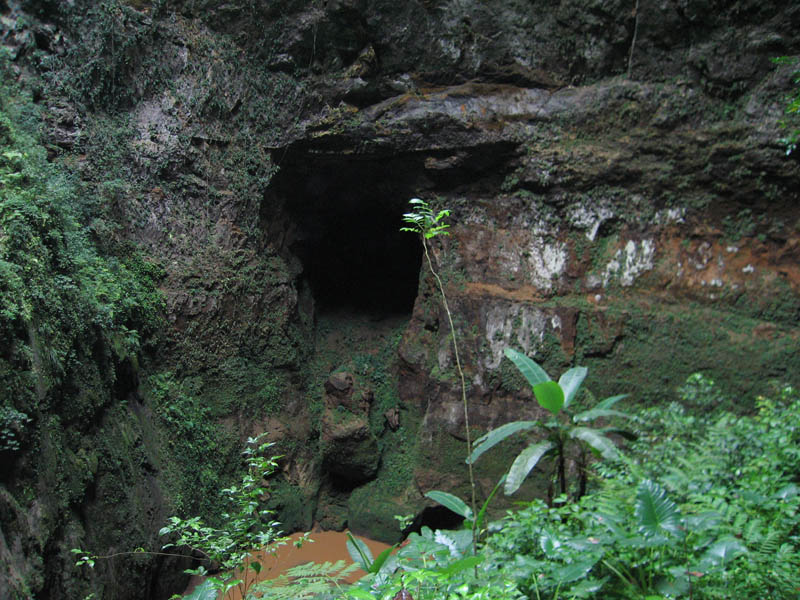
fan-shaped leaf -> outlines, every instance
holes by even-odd
[[[473,451],[467,461],[473,463],[485,452],[508,437],[519,431],[529,430],[539,425],[539,421],[516,421],[502,425],[478,438],[473,445]]]
[[[557,549],[562,545],[559,539],[549,531],[545,529],[539,539],[539,544],[542,551],[547,557],[552,557]]]
[[[589,370],[585,367],[574,367],[563,373],[558,382],[563,390],[565,398],[564,407],[568,407],[575,396],[587,374]]]
[[[543,382],[550,381],[550,378],[544,370],[536,363],[525,355],[511,348],[506,348],[504,352],[505,356],[511,360],[517,367],[532,387]]]
[[[617,460],[620,456],[620,452],[611,440],[603,435],[596,429],[584,427],[575,427],[569,431],[570,437],[581,440],[600,453],[603,458],[607,460]]]
[[[457,497],[446,492],[433,490],[426,493],[425,496],[430,499],[444,506],[450,510],[463,517],[467,520],[472,520],[472,511],[467,504]]]
[[[800,494],[800,487],[793,483],[791,483],[780,490],[775,494],[774,498],[782,500],[788,500]]]
[[[556,417],[564,405],[565,399],[564,391],[557,382],[549,381],[537,384],[533,388],[534,393],[539,404]]]
[[[508,471],[504,488],[505,495],[510,495],[516,492],[526,477],[544,455],[556,446],[553,442],[546,440],[528,447],[519,454]]]
[[[711,530],[719,526],[723,516],[719,513],[714,511],[707,511],[699,514],[688,516],[686,519],[687,528],[693,533],[700,533]]]
[[[741,555],[747,553],[746,547],[739,541],[735,539],[726,539],[717,541],[706,551],[701,560],[701,564],[705,564],[717,566],[724,566],[732,560]]]
[[[638,521],[640,533],[646,536],[658,536],[668,533],[677,533],[680,529],[680,515],[676,504],[668,498],[665,490],[651,480],[643,480],[637,488],[635,508],[635,515]]]

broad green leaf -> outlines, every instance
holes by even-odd
[[[525,355],[511,348],[506,348],[504,352],[505,356],[513,362],[532,387],[538,384],[546,381],[550,381],[550,378],[544,370],[536,363]]]
[[[470,556],[457,560],[438,570],[439,574],[449,577],[457,573],[473,568],[479,564],[484,560],[484,556]]]
[[[720,540],[710,546],[701,559],[701,564],[708,564],[716,566],[723,566],[739,556],[747,553],[747,549],[739,540],[731,539]]]
[[[611,440],[603,435],[597,429],[584,427],[574,427],[569,432],[570,437],[581,440],[600,453],[603,458],[607,460],[617,460],[620,456],[620,452]]]
[[[435,490],[426,493],[424,496],[438,503],[463,517],[467,520],[472,520],[472,512],[468,505],[459,498],[449,493]]]
[[[635,417],[624,412],[612,409],[593,408],[577,414],[573,417],[574,422],[581,422],[590,421],[599,418],[616,417],[635,420]]]
[[[574,367],[563,373],[559,379],[559,384],[563,390],[565,398],[564,403],[564,408],[567,408],[575,397],[588,372],[587,367]]]
[[[635,513],[638,523],[638,529],[644,536],[660,536],[666,533],[678,533],[680,529],[680,515],[677,505],[667,497],[666,491],[652,480],[643,480],[637,488],[635,507]]]
[[[519,431],[529,430],[540,425],[539,421],[515,421],[503,425],[485,434],[477,439],[473,444],[473,450],[470,456],[467,460],[468,463],[474,463],[482,454],[510,436]]]
[[[533,390],[536,398],[539,404],[556,417],[564,405],[565,399],[564,391],[557,382],[549,381],[534,385]]]
[[[519,454],[510,468],[506,477],[504,492],[507,496],[516,492],[524,480],[544,455],[556,446],[553,442],[546,440],[528,447]]]
[[[349,532],[347,532],[347,536],[346,547],[352,560],[362,568],[366,572],[370,572],[370,568],[373,562],[373,557],[371,552],[367,545],[363,541],[356,538]]]
[[[663,595],[657,600],[663,600],[663,596],[678,598],[686,597],[689,587],[689,577],[686,571],[686,566],[681,567],[674,567],[669,569],[670,577],[664,577],[657,579],[654,586],[656,591]]]

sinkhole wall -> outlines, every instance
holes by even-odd
[[[386,540],[398,534],[394,514],[421,513],[429,488],[465,494],[463,419],[445,316],[416,238],[397,232],[411,196],[452,210],[450,235],[430,242],[431,255],[445,283],[469,384],[470,421],[478,431],[538,412],[502,349],[511,345],[535,357],[554,375],[576,363],[590,367],[586,384],[597,396],[628,392],[636,403],[667,403],[688,374],[699,371],[714,377],[732,409],[747,411],[771,379],[797,383],[800,233],[798,163],[777,141],[794,67],[773,65],[772,56],[797,56],[800,6],[776,2],[691,0],[682,2],[624,1],[468,1],[190,2],[5,0],[0,6],[9,73],[41,114],[41,139],[51,163],[68,172],[86,200],[79,217],[100,253],[111,261],[139,256],[164,302],[158,335],[96,377],[73,378],[81,385],[60,387],[2,473],[0,558],[12,575],[0,575],[0,595],[61,598],[106,587],[117,598],[134,598],[167,567],[149,561],[115,563],[92,575],[69,572],[69,548],[89,544],[102,553],[115,526],[107,507],[119,506],[142,539],[157,546],[162,517],[173,510],[218,514],[209,494],[236,476],[238,447],[246,436],[268,430],[285,456],[270,501],[289,528],[345,526]],[[478,468],[479,492],[487,494],[513,448]],[[81,430],[64,415],[88,393],[95,411]],[[523,494],[541,494],[544,482],[533,477]],[[90,363],[115,353],[110,348],[83,356]],[[47,515],[47,528],[37,527],[36,512]]]

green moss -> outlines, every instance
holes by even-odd
[[[700,371],[712,377],[726,396],[738,399],[736,409],[745,412],[752,409],[755,396],[759,393],[766,379],[776,378],[796,385],[800,358],[796,353],[795,330],[772,325],[768,327],[767,334],[758,335],[765,322],[721,309],[688,304],[679,309],[674,306],[661,304],[644,306],[620,303],[607,308],[604,317],[619,333],[619,340],[612,346],[591,332],[579,342],[575,362],[589,367],[588,387],[599,397],[630,392],[632,401],[653,404],[675,399],[677,389],[691,373]],[[585,352],[593,347],[607,349],[603,354],[593,356]]]
[[[492,388],[496,388],[507,393],[513,393],[528,386],[529,385],[523,376],[510,360],[500,360],[500,366],[496,369],[487,372],[487,385]]]
[[[303,531],[309,531],[313,524],[313,504],[304,492],[298,487],[292,485],[285,481],[278,480],[269,482],[269,499],[267,503],[268,508],[275,511],[275,518],[281,525],[281,530],[286,532]]]
[[[372,539],[389,543],[399,542],[401,532],[394,515],[404,515],[411,512],[410,507],[406,505],[397,499],[377,493],[375,485],[369,484],[355,490],[350,496],[348,503],[348,528],[354,532]]]
[[[197,380],[189,379],[186,386],[169,371],[149,376],[143,387],[145,397],[158,417],[161,431],[158,442],[161,457],[160,466],[167,474],[165,482],[172,498],[175,511],[183,515],[198,514],[212,521],[220,514],[219,498],[216,491],[225,485],[235,475],[238,464],[239,440],[217,422],[218,416],[204,400],[192,394],[190,389],[197,389]]]

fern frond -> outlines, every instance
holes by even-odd
[[[260,582],[251,588],[253,592],[261,595],[264,600],[288,600],[292,599],[305,600],[317,597],[329,592],[346,578],[359,568],[355,563],[347,564],[342,559],[334,563],[329,562],[319,563],[309,562],[291,568],[277,578]]]
[[[340,560],[333,563],[328,561],[321,563],[315,563],[311,562],[296,566],[291,568],[286,571],[286,575],[291,578],[302,579],[318,579],[323,578],[327,580],[338,579],[342,579],[351,574],[359,568],[355,563],[347,564],[344,560]]]
[[[769,557],[769,560],[774,560],[775,555],[778,553],[779,549],[782,549],[781,543],[782,534],[777,530],[770,530],[762,539],[757,551],[761,555],[765,557]],[[750,540],[746,537],[746,541]]]

